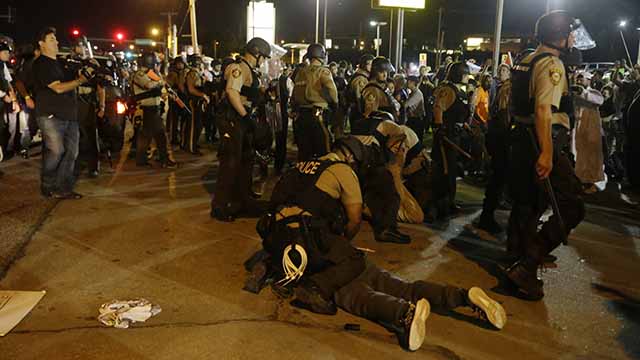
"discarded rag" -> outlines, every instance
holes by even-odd
[[[108,326],[112,326],[116,328],[128,328],[132,323],[139,322],[143,322],[161,312],[161,308],[159,305],[155,305],[144,299],[139,299],[135,300],[128,300],[124,301],[118,300],[114,300],[100,306],[98,320],[102,323]]]

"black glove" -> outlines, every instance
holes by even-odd
[[[243,118],[242,116],[241,122],[242,124],[248,132],[254,132],[256,128],[256,122],[253,115],[249,113],[247,113]]]

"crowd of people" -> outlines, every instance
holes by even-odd
[[[441,226],[462,211],[455,192],[460,177],[467,177],[486,187],[483,211],[474,226],[494,235],[505,231],[494,215],[498,207],[512,209],[507,232],[510,266],[503,270],[520,294],[533,301],[544,298],[543,285],[536,271],[584,218],[584,196],[602,190],[604,180],[627,181],[636,187],[640,180],[632,160],[638,146],[631,139],[638,129],[633,121],[640,92],[640,66],[631,69],[623,60],[607,70],[583,68],[574,33],[581,25],[562,10],[542,16],[535,28],[540,47],[523,52],[514,64],[494,64],[490,62],[473,72],[469,62],[449,57],[434,71],[423,65],[416,73],[394,68],[388,59],[364,54],[354,66],[347,61],[330,62],[323,44],[311,44],[300,64],[286,65],[271,58],[272,46],[260,37],[250,40],[239,57],[208,61],[196,54],[169,59],[149,50],[132,63],[113,55],[100,62],[92,56],[91,49],[81,42],[67,55],[61,58],[54,28],[45,29],[38,37],[36,48],[21,50],[14,65],[9,62],[11,46],[0,44],[1,147],[6,158],[18,154],[27,159],[38,129],[42,140],[42,196],[60,199],[80,199],[82,195],[74,191],[74,183],[86,168],[88,177],[100,177],[100,163],[132,155],[138,167],[151,167],[155,158],[163,169],[179,167],[171,155],[175,149],[200,157],[203,143],[217,144],[218,170],[210,217],[228,223],[240,217],[259,217],[257,228],[264,247],[244,264],[250,274],[245,289],[257,292],[269,283],[280,296],[294,298],[297,305],[318,313],[335,314],[337,307],[377,322],[395,333],[404,349],[417,350],[424,339],[424,325],[432,306],[450,310],[464,305],[480,312],[495,328],[502,329],[507,321],[503,307],[478,287],[463,288],[402,280],[367,261],[364,252],[350,245],[364,218],[372,225],[375,241],[408,245],[412,238],[399,230],[398,222]],[[266,205],[255,185],[268,176],[270,167],[279,179]],[[289,128],[298,151],[296,160],[288,158]],[[538,231],[540,216],[551,206],[555,215]],[[127,120],[133,125],[133,138],[125,139]],[[126,140],[132,143],[130,154],[121,153]],[[254,177],[256,164],[260,171],[259,179]]]

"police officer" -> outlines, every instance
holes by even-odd
[[[477,226],[481,229],[493,234],[497,234],[503,231],[501,227],[497,222],[494,215],[503,197],[507,181],[508,173],[509,134],[511,123],[510,109],[511,91],[512,87],[511,80],[511,69],[509,65],[505,64],[501,64],[498,71],[499,81],[496,97],[491,107],[491,115],[488,125],[488,129],[486,137],[486,144],[487,150],[491,158],[491,174],[485,192],[485,196],[483,204],[483,210],[479,219]]]
[[[343,74],[340,73],[339,65],[333,61],[329,66],[332,76],[338,92],[339,103],[337,108],[331,115],[331,119],[330,123],[332,132],[335,138],[339,138],[344,136],[345,116],[347,113],[347,109],[345,99],[348,83]]]
[[[186,76],[186,89],[189,100],[189,105],[191,109],[191,119],[187,121],[185,128],[183,132],[182,145],[183,149],[195,155],[203,155],[199,150],[199,141],[203,128],[203,124],[206,107],[210,102],[210,97],[204,91],[204,85],[205,81],[204,74],[204,63],[201,55],[191,55],[189,61],[190,69]]]
[[[110,163],[114,157],[118,160],[124,141],[124,109],[118,109],[118,102],[123,100],[124,95],[123,91],[118,85],[117,64],[114,57],[106,61],[105,70],[101,84],[104,89],[104,99],[105,109],[103,113],[98,113],[100,119],[99,126],[99,133],[104,147],[103,151],[105,151]]]
[[[184,80],[186,79],[185,72],[186,65],[182,57],[179,56],[174,59],[167,75],[167,85],[171,87],[178,95],[184,97],[185,84]],[[175,101],[169,101],[169,112],[167,116],[167,125],[168,137],[171,144],[179,144],[179,136],[181,127],[181,119],[184,115],[182,110]]]
[[[271,46],[267,41],[261,38],[253,38],[248,43],[243,55],[226,67],[225,72],[226,85],[225,90],[225,98],[221,106],[221,115],[218,125],[220,136],[220,147],[218,153],[218,157],[220,161],[214,199],[213,198],[211,216],[222,221],[234,221],[236,216],[244,212],[251,213],[255,205],[252,198],[252,171],[255,152],[253,146],[253,133],[256,127],[254,116],[255,111],[260,99],[260,85],[258,68],[271,56]]]
[[[362,91],[363,107],[362,112],[363,118],[360,125],[356,126],[355,134],[361,133],[367,126],[366,122],[370,114],[376,111],[381,111],[389,113],[397,120],[398,116],[397,110],[394,104],[394,100],[387,87],[387,82],[389,75],[393,70],[393,67],[388,59],[382,57],[378,57],[373,60],[371,69],[370,80]]]
[[[159,60],[154,52],[147,52],[140,57],[138,70],[133,74],[132,84],[134,95],[140,95],[140,97],[147,97],[138,102],[139,106],[142,110],[143,114],[142,121],[142,127],[137,136],[136,153],[136,166],[151,166],[147,161],[147,150],[153,138],[158,148],[161,165],[164,168],[177,168],[177,163],[169,159],[168,155],[165,131],[161,115],[162,114],[161,101],[161,89],[166,85],[158,74],[160,71],[160,64]]]
[[[369,81],[374,55],[366,54],[361,57],[357,70],[349,79],[348,88],[346,92],[346,103],[350,106],[349,113],[349,118],[350,126],[353,132],[354,127],[362,117],[362,110],[363,106],[362,97],[362,91]]]
[[[78,116],[80,131],[79,155],[77,160],[75,170],[77,176],[82,168],[77,164],[85,162],[88,169],[88,176],[93,179],[99,175],[99,151],[97,127],[97,117],[103,117],[105,108],[104,95],[104,89],[95,77],[90,81],[85,83],[77,88],[78,100]],[[89,61],[96,68],[100,67],[96,60],[90,59],[84,43],[80,40],[75,46],[68,65],[73,68],[85,67]]]
[[[566,154],[552,142],[552,125],[554,114],[561,111],[562,96],[569,93],[565,67],[559,57],[573,47],[578,23],[566,11],[554,11],[541,17],[536,24],[536,37],[540,44],[535,52],[525,57],[514,69],[512,83],[512,118],[514,125],[511,136],[510,192],[513,202],[513,207],[509,221],[509,242],[520,243],[522,248],[519,259],[505,272],[507,276],[525,296],[532,300],[543,299],[543,282],[537,276],[537,269],[548,254],[565,241],[570,232],[583,220],[585,213],[584,203],[581,197],[581,185]],[[557,201],[560,213],[554,215],[537,231],[540,218],[549,205],[553,195]],[[541,183],[550,180],[552,194],[546,192]]]
[[[331,138],[323,119],[327,117],[329,108],[336,109],[338,104],[338,93],[329,68],[324,66],[327,56],[324,46],[320,44],[312,44],[308,47],[306,57],[309,61],[309,65],[301,69],[296,75],[294,81],[293,100],[298,116],[296,120],[298,137],[296,141],[298,148],[298,161],[304,161],[327,154],[330,149]]]
[[[278,95],[282,122],[280,128],[275,129],[275,155],[274,168],[278,174],[282,173],[286,161],[287,153],[287,138],[289,126],[289,103],[292,85],[293,83],[291,78],[291,67],[285,67],[282,72],[278,80]]]
[[[469,119],[470,111],[465,86],[469,80],[469,69],[465,63],[460,62],[451,64],[445,81],[434,91],[435,100],[434,111],[434,142],[431,155],[433,162],[433,183],[434,207],[427,216],[429,221],[444,220],[449,216],[458,212],[459,208],[455,203],[458,171],[456,146],[459,146],[458,124],[464,123]]]
[[[361,142],[352,137],[345,137],[334,143],[333,152],[323,157],[300,163],[283,176],[276,186],[271,199],[271,213],[262,218],[258,230],[263,240],[263,247],[268,255],[267,267],[272,274],[276,288],[293,287],[294,303],[313,312],[334,315],[339,307],[352,314],[378,322],[396,335],[400,345],[406,350],[417,351],[423,343],[426,321],[432,305],[448,311],[461,306],[468,306],[482,312],[494,327],[501,330],[506,322],[506,313],[502,307],[477,286],[467,290],[451,286],[443,286],[423,281],[409,282],[397,277],[367,261],[364,253],[349,244],[359,231],[363,205],[357,174],[366,166],[366,151]]]

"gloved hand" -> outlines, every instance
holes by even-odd
[[[253,115],[249,113],[247,113],[243,118],[242,116],[241,122],[242,124],[248,132],[252,133],[255,131],[256,127],[256,123],[255,119]]]

